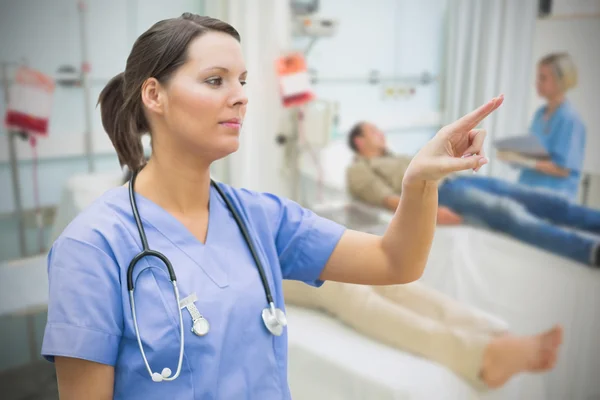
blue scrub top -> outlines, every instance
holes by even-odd
[[[256,265],[238,227],[219,194],[211,187],[207,241],[203,245],[177,220],[156,204],[136,193],[138,205],[150,248],[161,252],[169,258],[176,272],[181,299],[195,292],[198,298],[195,305],[212,326],[210,332],[202,338],[191,333],[192,319],[187,310],[183,309],[185,344],[181,375],[172,382],[153,383],[146,369],[136,339],[130,308],[126,275],[129,262],[142,248],[130,206],[127,187],[118,187],[106,193],[78,216],[55,242],[48,256],[49,292],[49,309],[42,349],[42,355],[52,362],[55,355],[85,359],[115,367],[114,399],[290,399],[287,378],[287,328],[279,338],[270,334],[262,323],[261,312],[268,305]],[[277,306],[283,309],[282,279],[300,280],[315,286],[322,284],[318,278],[345,228],[318,216],[293,202],[271,195],[221,185],[246,223],[264,266]],[[166,366],[176,373],[179,350],[178,314],[176,301],[166,268],[155,258],[144,258],[134,270],[136,311],[142,342],[152,370],[159,372]]]
[[[583,122],[569,101],[564,101],[551,116],[548,120],[544,120],[545,106],[540,107],[534,115],[530,128],[531,133],[539,138],[549,152],[552,161],[559,166],[570,170],[570,175],[566,177],[556,177],[545,174],[532,169],[525,169],[520,173],[519,183],[529,186],[548,189],[573,199],[577,196],[582,167],[585,154],[586,131]]]

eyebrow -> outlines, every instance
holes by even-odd
[[[204,71],[218,70],[223,72],[228,73],[229,71],[227,68],[218,66],[214,66],[212,67],[206,68]],[[246,74],[249,72],[246,70],[239,75],[242,75]]]

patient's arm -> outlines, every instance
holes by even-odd
[[[389,210],[393,212],[397,209],[400,201],[400,196],[396,195],[389,195],[391,196],[387,196],[384,200],[384,206]]]
[[[437,225],[458,225],[462,223],[463,219],[461,216],[450,209],[442,206],[438,208],[437,219]]]

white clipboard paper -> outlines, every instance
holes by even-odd
[[[521,135],[517,136],[512,136],[504,139],[496,140],[494,143],[495,148],[500,151],[506,151],[518,153],[530,157],[543,159],[551,157],[548,152],[540,140],[540,139],[533,135]]]

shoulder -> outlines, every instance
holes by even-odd
[[[271,207],[278,204],[282,204],[289,200],[275,194],[267,192],[263,192],[244,188],[237,188],[230,185],[218,182],[218,186],[228,198],[231,201],[237,206],[241,206],[245,209],[247,208],[251,210],[259,210]]]
[[[370,167],[364,159],[357,157],[355,158],[354,158],[351,164],[347,167],[346,171],[347,177],[351,177],[364,174],[369,173],[370,169]]]
[[[570,101],[566,101],[564,105],[560,109],[560,113],[561,117],[564,121],[572,123],[583,126],[583,121],[579,113]]]
[[[73,219],[65,223],[65,227],[55,240],[52,247],[51,253],[59,253],[63,251],[67,244],[73,245],[79,248],[85,247],[110,255],[113,253],[113,247],[122,242],[124,232],[124,223],[125,211],[118,207],[118,202],[123,195],[123,188],[114,188],[106,192],[80,211],[72,210],[76,214]],[[61,219],[59,214],[56,219]]]
[[[534,111],[533,118],[535,120],[542,118],[545,112],[547,106],[545,104],[540,106]]]
[[[251,222],[252,225],[259,226],[264,229],[273,233],[280,232],[283,226],[286,226],[305,223],[311,221],[316,218],[316,214],[311,210],[302,206],[293,200],[268,192],[263,192],[241,188],[236,188],[222,183],[218,183],[219,187],[225,194],[242,217]]]
[[[265,222],[277,226],[285,214],[291,209],[300,209],[301,207],[293,201],[281,196],[268,192],[264,192],[242,188],[237,188],[227,184],[221,183],[217,183],[218,187],[222,190],[224,194],[240,214],[254,223],[261,223]]]

